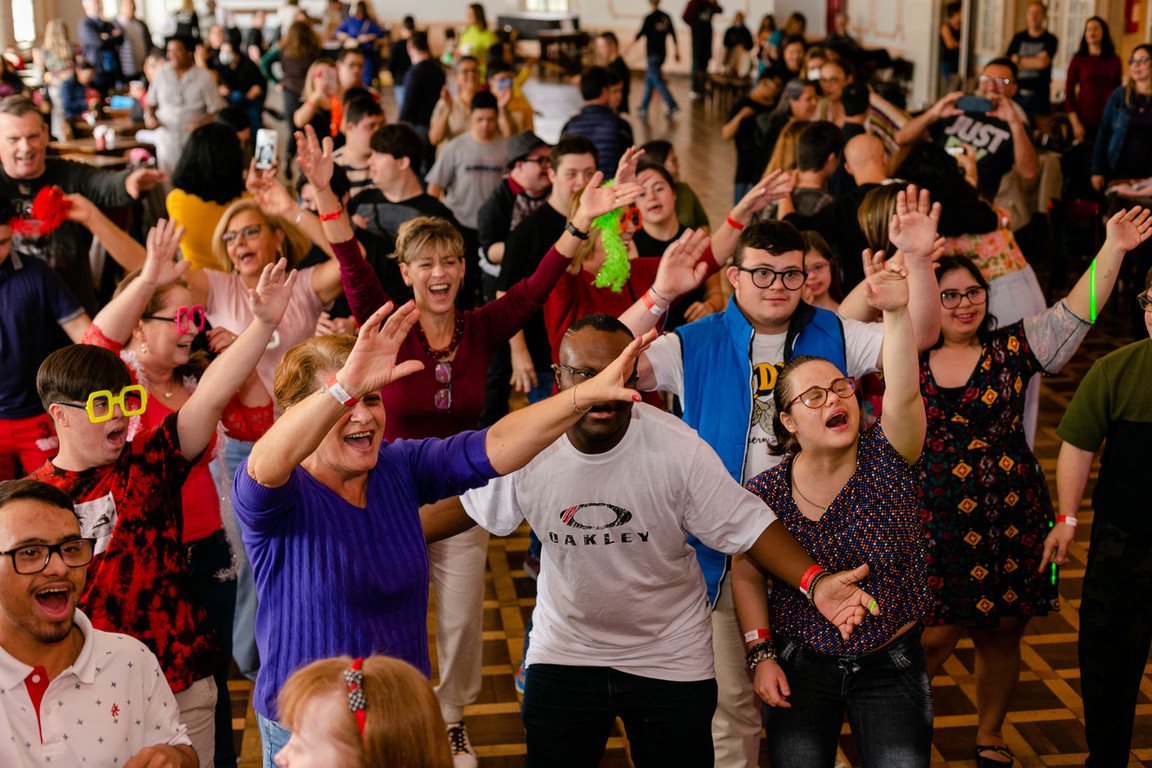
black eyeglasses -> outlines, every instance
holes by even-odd
[[[168,317],[151,314],[140,315],[142,320],[148,320],[172,322],[176,324],[178,332],[182,334],[186,333],[190,330],[203,331],[205,324],[205,311],[203,305],[197,305],[190,307],[177,307],[176,317]]]
[[[811,409],[816,409],[824,405],[830,392],[845,400],[855,394],[856,384],[854,377],[843,377],[833,380],[828,387],[812,387],[796,396],[788,404],[789,408],[798,401],[802,402],[805,406]]]
[[[95,538],[77,538],[51,545],[25,545],[11,550],[0,552],[0,555],[10,555],[16,574],[30,575],[42,572],[47,566],[53,553],[58,553],[67,567],[81,567],[89,564],[94,556]]]
[[[981,287],[974,287],[963,292],[952,290],[941,291],[940,296],[942,306],[947,309],[953,309],[958,307],[963,299],[967,298],[972,306],[979,305],[986,303],[987,297],[987,290]]]
[[[541,157],[529,158],[524,158],[522,162],[531,163],[536,163],[543,167],[550,166],[550,158],[546,156]]]
[[[600,372],[586,369],[577,369],[562,363],[557,362],[551,366],[556,373],[562,370],[566,372],[574,379],[577,384],[587,381],[597,376]],[[639,376],[638,367],[636,367],[627,381],[637,380]]]
[[[452,369],[450,361],[441,361],[437,363],[434,373],[435,381],[445,385],[434,394],[434,405],[439,410],[446,411],[451,409],[452,401],[452,391],[451,387],[452,375]]]
[[[1152,309],[1152,299],[1146,294],[1142,294],[1137,297],[1137,302],[1141,309],[1146,312]]]
[[[753,283],[757,288],[766,289],[771,287],[779,276],[785,289],[792,291],[799,290],[803,285],[808,275],[804,270],[792,269],[779,272],[766,267],[761,267],[753,269],[738,266],[737,269],[750,274]]]

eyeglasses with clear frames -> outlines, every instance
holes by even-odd
[[[95,538],[75,538],[53,545],[29,544],[6,551],[0,551],[0,555],[11,556],[15,573],[23,575],[33,575],[45,570],[53,553],[58,553],[66,566],[71,568],[87,566],[94,557]]]
[[[1131,65],[1141,65],[1148,64],[1152,59],[1147,56],[1133,56],[1129,58],[1128,63]]]
[[[987,299],[987,290],[981,287],[974,287],[963,292],[952,290],[941,291],[940,296],[942,306],[947,309],[953,309],[958,307],[966,297],[972,306],[984,304]]]
[[[1145,292],[1137,297],[1138,304],[1142,311],[1147,312],[1152,311],[1152,298]]]
[[[809,388],[792,399],[788,404],[789,408],[798,401],[802,402],[805,406],[811,409],[816,409],[824,405],[830,392],[845,400],[855,394],[856,384],[854,377],[842,377],[833,380],[828,387],[821,387],[817,386]]]
[[[766,267],[748,268],[737,266],[738,270],[750,274],[753,284],[757,287],[763,289],[771,288],[778,276],[786,290],[793,291],[799,290],[803,285],[807,277],[807,272],[796,269],[791,269],[779,272]]]
[[[178,333],[183,334],[190,330],[203,331],[205,324],[205,311],[203,305],[195,305],[191,307],[177,307],[176,317],[167,317],[151,314],[141,315],[141,320],[151,320],[176,323]]]
[[[1000,78],[987,75],[980,75],[977,80],[981,83],[985,83],[1002,88],[1010,86],[1014,81],[1010,78]]]
[[[263,226],[262,224],[255,224],[240,230],[230,230],[225,232],[221,235],[221,239],[224,244],[228,245],[242,237],[247,240],[258,236]]]

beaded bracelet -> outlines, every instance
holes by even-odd
[[[755,629],[744,633],[744,644],[755,643],[760,640],[771,640],[773,637],[772,633],[770,629]]]
[[[807,590],[804,593],[812,607],[816,607],[815,601],[816,589],[817,586],[821,580],[830,575],[827,571],[821,570],[821,571],[813,575],[807,586]]]
[[[776,650],[770,641],[765,640],[753,646],[746,651],[746,662],[749,670],[754,672],[756,667],[763,661],[771,661],[775,662],[778,658]]]

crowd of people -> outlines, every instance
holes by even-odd
[[[633,127],[659,93],[670,117],[679,110],[662,71],[677,25],[655,0],[631,42],[603,31],[578,82],[582,104],[552,144],[536,135],[516,52],[493,32],[479,3],[441,56],[411,16],[391,28],[364,1],[311,20],[295,1],[240,28],[227,9],[185,1],[156,39],[127,0],[111,20],[88,0],[75,45],[57,19],[34,56],[45,86],[31,94],[18,79],[0,102],[0,641],[0,763],[235,767],[229,667],[252,679],[264,765],[479,765],[463,717],[481,693],[484,577],[489,539],[531,526],[525,570],[538,574],[537,599],[517,676],[530,765],[596,766],[619,716],[636,765],[756,766],[764,732],[772,766],[833,765],[845,716],[863,766],[927,766],[932,745],[932,678],[966,633],[975,645],[978,768],[1013,764],[1003,727],[1021,671],[1021,640],[1030,619],[1059,609],[1058,584],[1096,452],[1104,445],[1080,615],[1080,657],[1090,766],[1125,765],[1152,628],[1152,613],[1113,588],[1148,571],[1136,478],[1152,412],[1140,384],[1152,347],[1144,338],[1096,362],[1063,416],[1056,500],[1033,452],[1041,375],[1061,370],[1091,330],[1133,252],[1148,253],[1152,47],[1137,45],[1124,74],[1105,20],[1090,18],[1068,74],[1066,107],[1075,139],[1093,143],[1081,188],[1107,201],[1103,245],[1069,293],[1050,305],[998,194],[1005,176],[1036,177],[1042,138],[1053,131],[1049,89],[1055,45],[1042,3],[1028,4],[1026,29],[976,77],[975,95],[956,90],[914,116],[873,90],[843,14],[823,41],[811,45],[802,13],[751,34],[739,12],[723,36],[724,67],[747,56],[755,82],[717,130],[737,153],[731,209],[709,212],[681,170],[683,147],[661,138],[636,146]],[[48,142],[113,93],[134,100],[157,162],[111,172],[49,155]],[[693,99],[706,91],[717,2],[691,0],[681,16],[691,35]],[[960,18],[950,7],[941,30],[943,75],[955,80]],[[630,117],[627,51],[645,40],[644,94]],[[1152,338],[1152,270],[1136,298]],[[273,113],[290,129],[267,150]]]

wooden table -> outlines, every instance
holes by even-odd
[[[69,154],[58,155],[61,159],[79,162],[103,170],[122,170],[127,168],[128,164],[128,159],[123,156],[114,156],[94,154],[76,153],[67,153]]]
[[[122,155],[130,150],[142,147],[150,150],[154,149],[152,145],[136,141],[133,137],[117,136],[113,146],[102,149],[97,148],[96,139],[92,137],[60,141],[54,141],[49,144],[49,152],[56,155],[73,154],[116,156]]]

